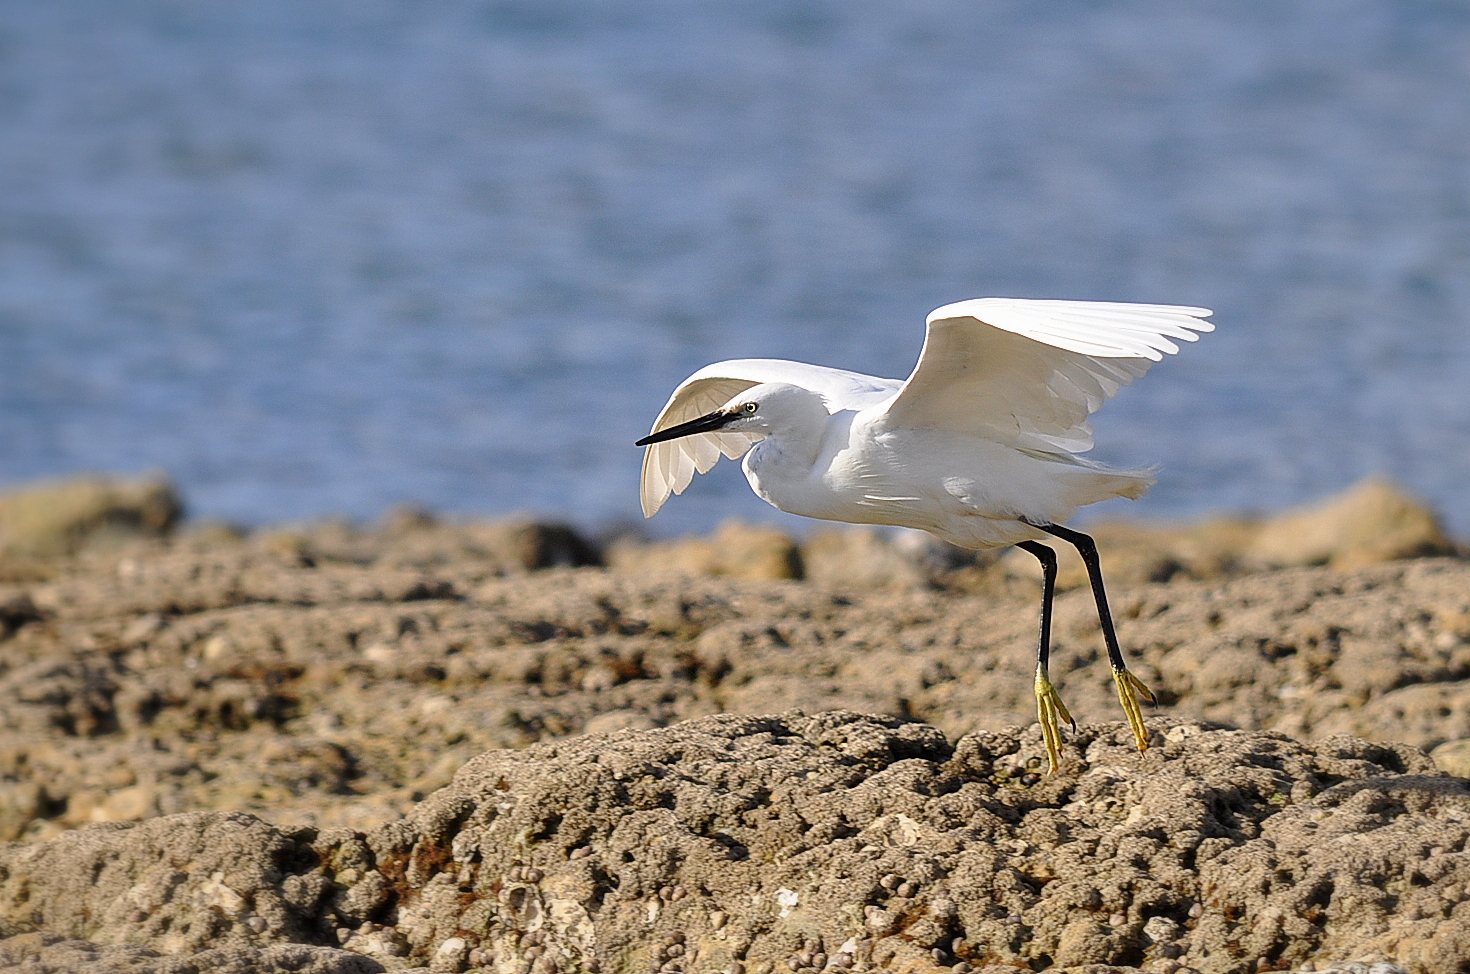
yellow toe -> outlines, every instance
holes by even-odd
[[[1140,697],[1146,698],[1152,703],[1157,703],[1152,691],[1127,669],[1114,671],[1118,696],[1126,715],[1130,727],[1133,732],[1140,753],[1146,752],[1148,745],[1148,739],[1139,702]]]
[[[1049,767],[1048,774],[1058,772],[1060,765],[1060,722],[1065,721],[1075,727],[1075,723],[1044,671],[1038,670],[1035,683],[1035,692],[1037,700],[1039,720],[1048,757]]]

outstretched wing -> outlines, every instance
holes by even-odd
[[[860,408],[892,395],[902,384],[901,380],[884,379],[842,370],[782,360],[744,359],[720,362],[701,368],[677,387],[655,421],[649,433],[655,433],[714,411],[748,388],[767,382],[786,382],[814,390],[824,397],[831,413],[844,408]],[[713,432],[692,435],[647,446],[643,462],[641,484],[641,503],[645,517],[651,517],[671,495],[684,492],[696,473],[706,473],[723,456],[734,459],[743,455],[759,436],[738,432]]]
[[[973,433],[1020,449],[1075,453],[1091,449],[1093,437],[1086,418],[1122,387],[1143,374],[1156,361],[1179,350],[1174,340],[1196,341],[1198,332],[1213,331],[1209,310],[1197,307],[1074,301],[982,298],[945,305],[928,315],[926,340],[917,367],[885,410],[890,426],[950,429]]]

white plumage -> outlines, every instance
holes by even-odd
[[[905,382],[821,366],[771,359],[738,359],[705,366],[687,378],[675,390],[652,426],[651,434],[670,429],[718,409],[752,387],[766,383],[787,383],[811,390],[823,399],[829,414],[860,411],[871,428],[943,431],[970,436],[1060,462],[1093,446],[1088,416],[1121,388],[1178,347],[1171,339],[1193,341],[1214,327],[1205,308],[1070,301],[981,298],[946,305],[928,315],[926,340],[917,366]],[[709,471],[722,455],[737,460],[763,435],[758,431],[726,428],[651,444],[644,457],[641,497],[644,516],[652,517],[672,493],[683,493],[697,473]]]

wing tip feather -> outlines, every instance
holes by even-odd
[[[1205,319],[1214,311],[1197,306],[1015,298],[973,298],[941,306],[928,314],[927,325],[950,320],[973,320],[1063,349],[1096,358],[1145,358],[1154,362],[1162,361],[1164,354],[1177,354],[1180,348],[1169,339],[1195,342],[1201,334],[1215,330],[1215,324]]]
[[[653,459],[652,452],[658,445],[654,444],[645,447],[640,480],[640,504],[644,518],[651,518],[662,505],[669,495],[665,484],[661,497],[659,486],[655,486],[655,481],[660,479],[653,470]]]

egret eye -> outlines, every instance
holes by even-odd
[[[755,402],[747,402],[740,408],[747,414],[754,414],[757,410],[758,406]]]

